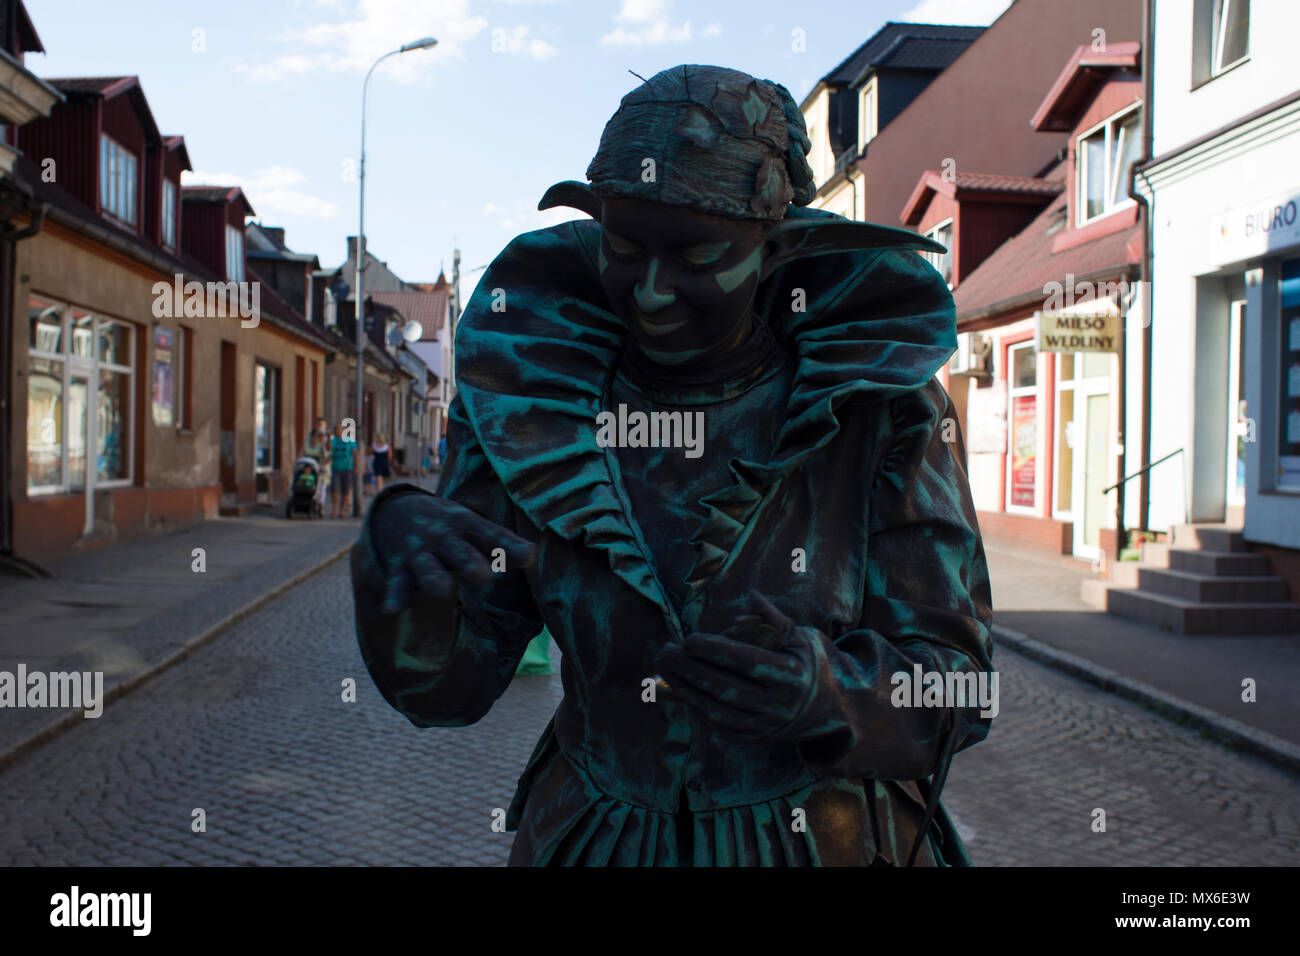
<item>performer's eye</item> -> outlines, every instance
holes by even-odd
[[[634,244],[618,236],[607,229],[602,229],[603,234],[611,249],[618,256],[624,258],[635,258],[641,256],[641,250]]]
[[[680,258],[689,265],[700,267],[714,264],[721,260],[732,245],[729,241],[697,245],[688,248],[681,253]]]

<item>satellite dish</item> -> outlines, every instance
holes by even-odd
[[[424,331],[422,325],[418,322],[414,320],[410,320],[403,328],[401,334],[407,343],[413,343],[418,341],[422,338]]]

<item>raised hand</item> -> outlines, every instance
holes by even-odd
[[[503,549],[509,571],[530,567],[536,559],[536,545],[449,499],[421,494],[402,494],[388,499],[372,517],[376,549],[384,563],[385,585],[380,610],[382,614],[398,614],[419,594],[440,602],[455,603],[459,584],[486,584],[493,579],[492,560],[495,549]]]

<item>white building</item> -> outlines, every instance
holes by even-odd
[[[1135,173],[1135,191],[1149,202],[1152,298],[1149,462],[1172,456],[1150,470],[1148,528],[1162,529],[1188,521],[1244,525],[1244,540],[1274,557],[1274,566],[1296,586],[1300,556],[1270,548],[1300,549],[1300,59],[1290,45],[1300,30],[1300,3],[1266,0],[1146,0],[1153,27],[1151,159]]]

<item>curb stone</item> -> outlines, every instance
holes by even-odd
[[[1196,730],[1219,743],[1253,755],[1292,773],[1300,774],[1300,746],[1274,735],[1213,711],[1101,666],[1069,652],[1056,648],[1023,633],[996,624],[990,629],[998,642],[995,646],[1005,648],[1140,705],[1164,718]]]
[[[164,671],[184,660],[242,620],[343,557],[350,551],[353,543],[349,542],[312,566],[283,582],[227,615],[192,638],[175,651],[138,673],[104,690],[102,706],[106,708],[115,701],[140,687]],[[4,772],[28,755],[84,721],[84,715],[74,710],[30,735],[0,754],[0,773]]]

